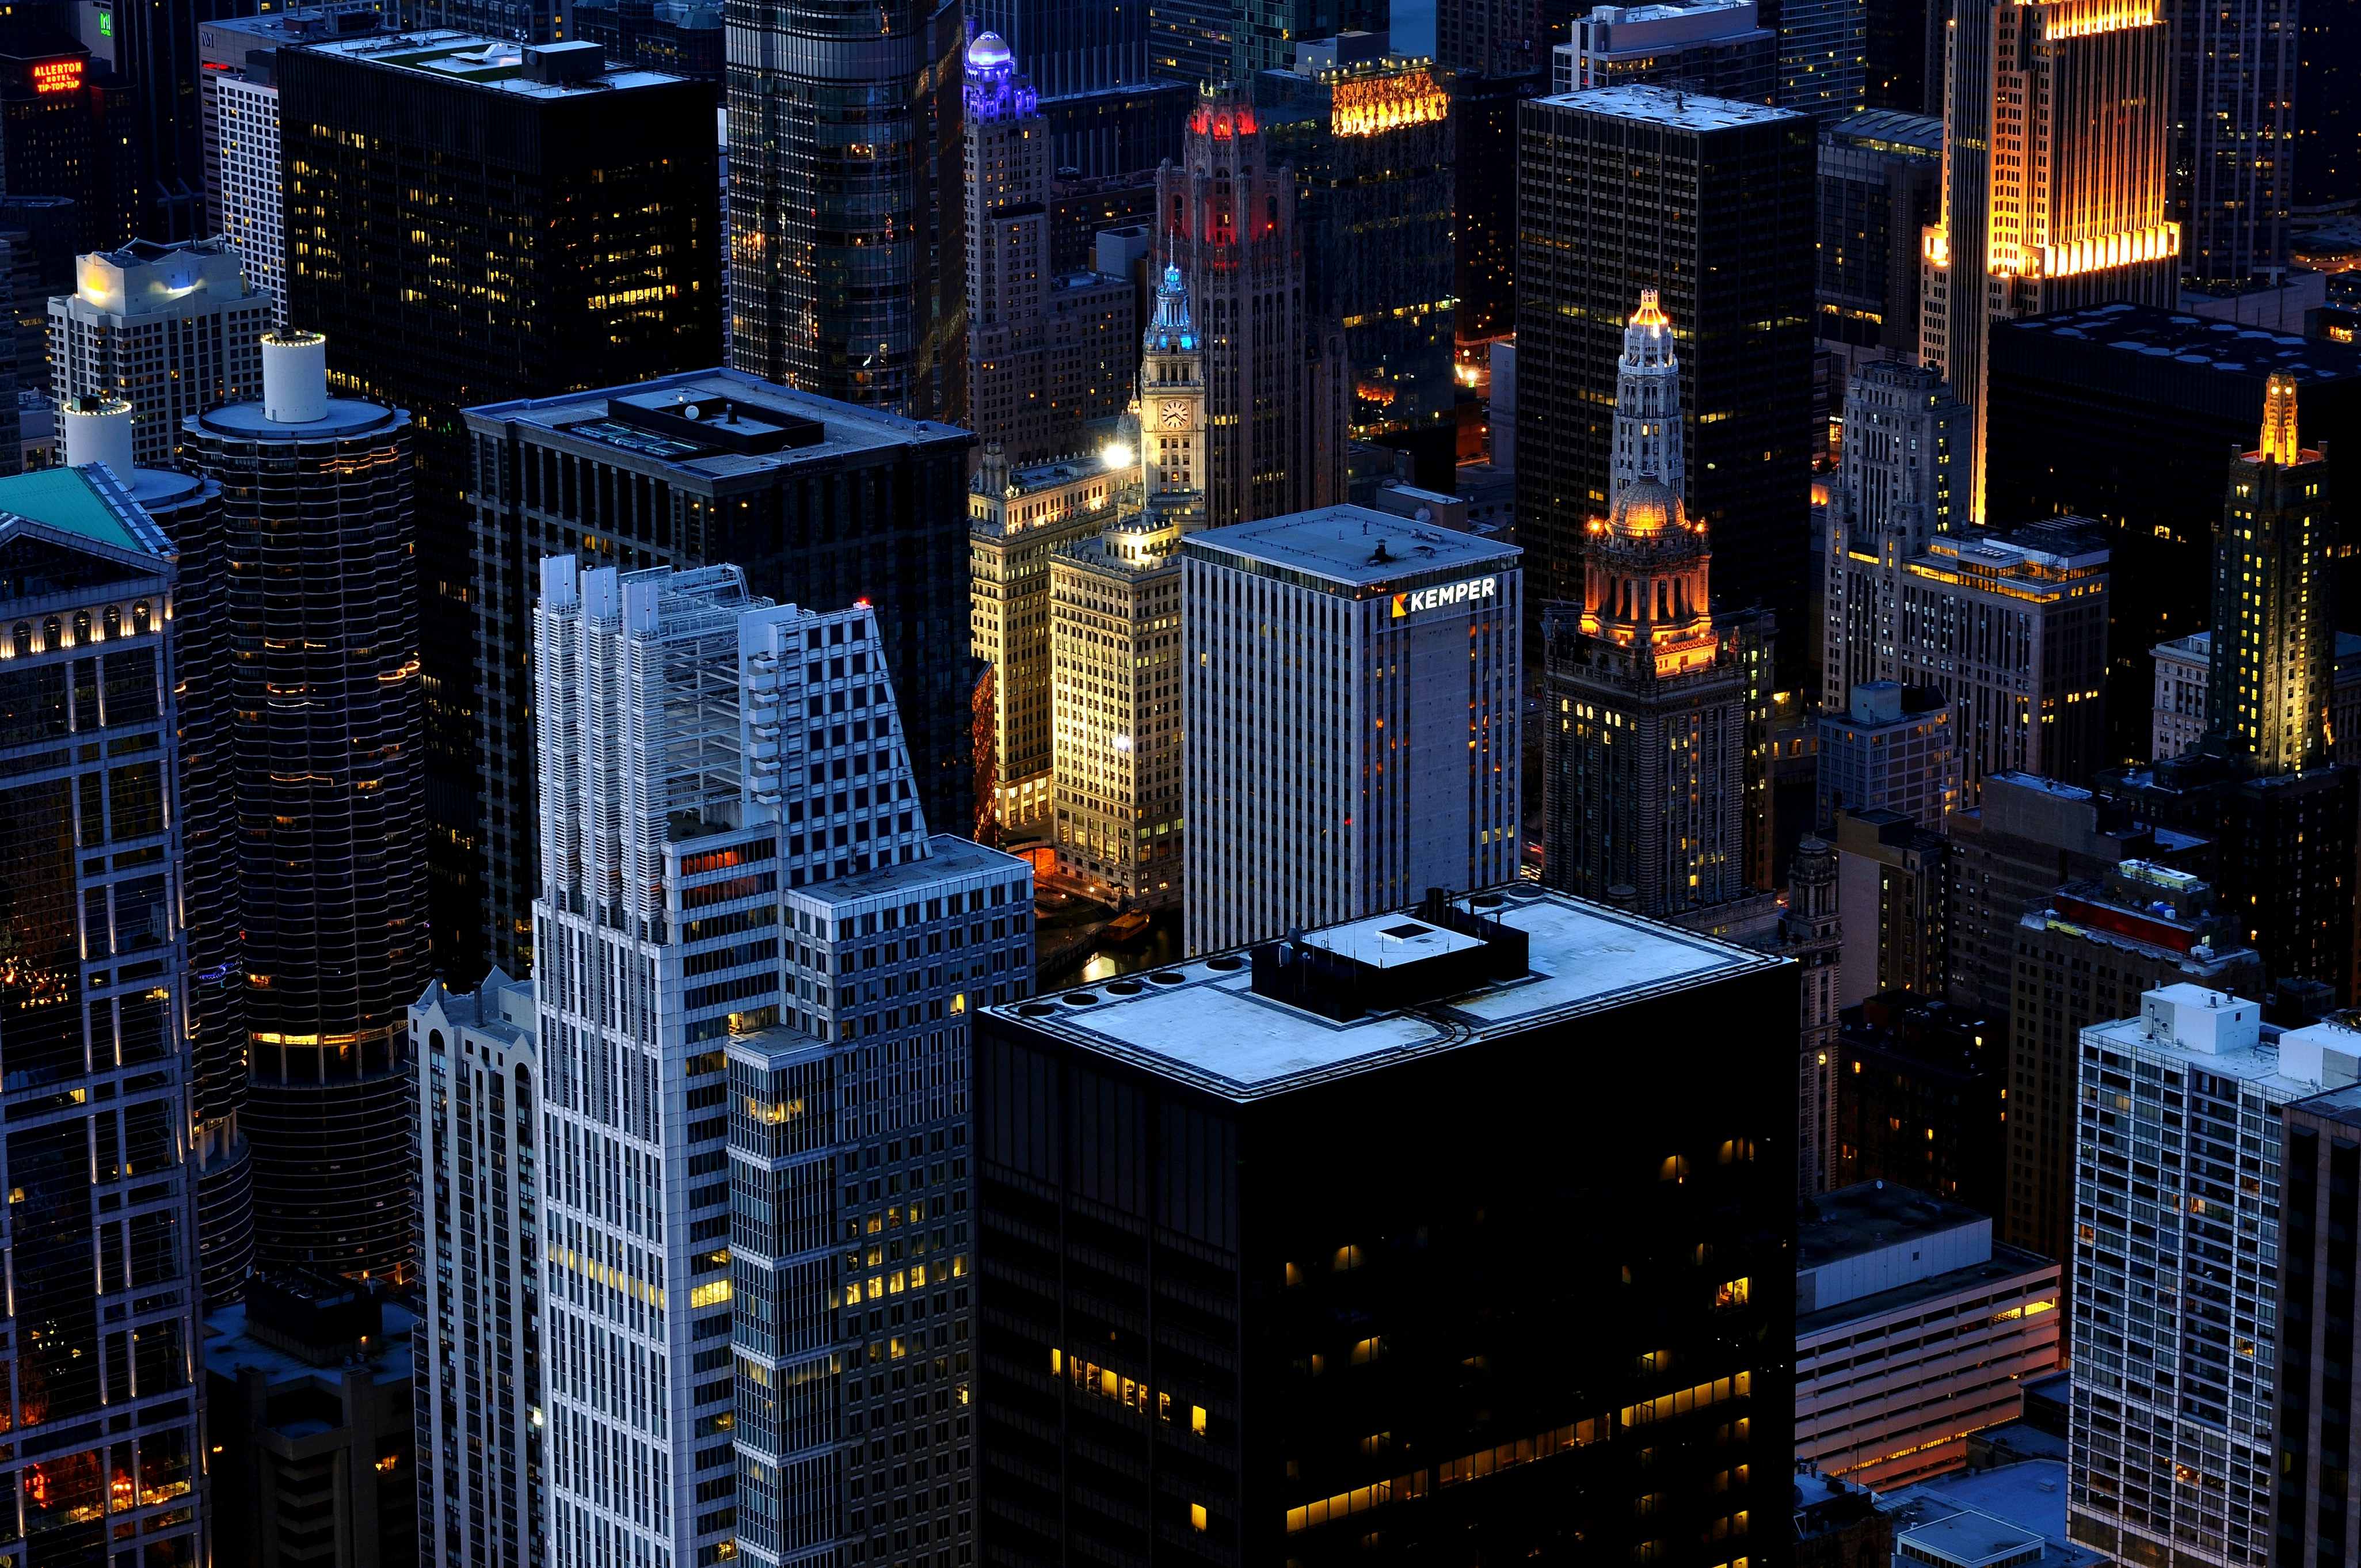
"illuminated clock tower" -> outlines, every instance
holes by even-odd
[[[1205,517],[1206,400],[1203,349],[1192,322],[1188,291],[1177,266],[1168,266],[1158,292],[1155,312],[1143,337],[1139,386],[1142,476],[1148,511],[1188,529],[1202,525]]]

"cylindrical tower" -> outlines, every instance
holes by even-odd
[[[371,403],[328,398],[316,334],[276,333],[265,336],[267,400],[219,408],[186,422],[183,454],[195,470],[220,484],[225,524],[224,611],[232,725],[247,1077],[242,1130],[251,1146],[255,1266],[401,1278],[413,1267],[414,1180],[406,1077],[405,1009],[427,979],[422,702],[409,415]]]

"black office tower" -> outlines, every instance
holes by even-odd
[[[2318,0],[2300,7],[2291,207],[2298,214],[2351,211],[2361,203],[2361,0]]]
[[[2361,1541],[2346,1498],[2356,1426],[2361,1416],[2350,1371],[2356,1325],[2355,1237],[2361,1225],[2361,1087],[2347,1085],[2279,1108],[2282,1201],[2278,1279],[2279,1356],[2274,1431],[2281,1460],[2271,1499],[2274,1541],[2268,1560],[2279,1568],[2303,1568],[2350,1562]],[[2322,1061],[2327,1048],[2351,1050],[2353,1037],[2323,1025],[2316,1032],[2333,1036],[2310,1046],[2310,1060]]]
[[[278,54],[291,320],[326,333],[338,387],[411,412],[418,455],[418,548],[428,709],[433,946],[435,964],[455,984],[470,984],[487,960],[479,845],[484,822],[476,729],[484,683],[522,674],[481,664],[483,592],[467,503],[468,453],[460,408],[660,375],[715,363],[720,356],[719,218],[714,107],[708,85],[640,71],[603,71],[598,45],[521,49],[452,34],[365,38]]]
[[[966,38],[958,0],[890,0],[861,9],[858,27],[833,0],[787,0],[753,9],[733,42],[728,77],[732,365],[749,374],[827,397],[917,418],[962,422],[966,413],[965,215],[961,86]]]
[[[1066,1563],[1642,1563],[1698,1568],[1776,1551],[1791,1508],[1795,1135],[1794,1062],[1769,1023],[1796,1015],[1794,964],[1522,884],[1371,918],[983,1013],[974,1061],[982,1560],[1017,1568]],[[1667,1051],[1697,1069],[1665,1092]]]
[[[1632,299],[1653,288],[1677,330],[1687,460],[1686,516],[1709,530],[1724,609],[1759,599],[1784,627],[1805,627],[1809,548],[1810,418],[1817,145],[1813,120],[1788,111],[1640,84],[1543,98],[1521,105],[1519,149],[1517,529],[1534,583],[1528,604],[1581,597],[1583,544],[1591,521],[1606,514],[1618,359]],[[1801,684],[1806,640],[1782,636],[1777,652],[1780,687]]]
[[[134,238],[138,173],[130,143],[134,109],[130,93],[83,45],[25,10],[0,14],[0,159],[8,197],[60,197],[73,203],[76,253],[114,249]]]
[[[2072,513],[2104,522],[2111,554],[2110,626],[2106,696],[2109,763],[2127,766],[2150,758],[2153,647],[2207,628],[2212,623],[2213,540],[2222,517],[2222,466],[2228,451],[2246,449],[2262,420],[2266,384],[2275,372],[2293,377],[2301,389],[2307,438],[2332,453],[2361,449],[2361,347],[2120,302],[1995,324],[1989,336],[1987,522],[2004,527]],[[2336,543],[2338,626],[2361,631],[2361,541]]]
[[[1106,179],[1154,169],[1164,157],[1178,158],[1180,126],[1194,101],[1193,82],[1160,79],[1149,70],[1149,0],[978,0],[967,8],[975,30],[997,33],[1008,45],[1039,95],[1039,111],[1050,126],[1050,169],[1060,181]]]
[[[207,237],[205,150],[201,114],[199,24],[253,13],[255,0],[115,0],[101,12],[115,76],[129,93],[131,114],[127,145],[137,169],[135,237],[162,242],[179,242]]]
[[[1455,334],[1460,344],[1477,344],[1512,334],[1516,330],[1515,285],[1518,117],[1521,104],[1547,92],[1548,71],[1538,69],[1506,74],[1483,75],[1463,71],[1446,76],[1454,129],[1455,291]]]

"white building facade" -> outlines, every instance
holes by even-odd
[[[439,1568],[539,1568],[545,1559],[538,1496],[544,1468],[540,1271],[543,1181],[537,1018],[533,985],[493,970],[474,993],[452,993],[436,981],[409,1013],[411,1037],[419,1050],[417,1123],[423,1217],[420,1318],[412,1346],[413,1406],[420,1445],[418,1480],[420,1562]]]
[[[1212,952],[1383,911],[1421,898],[1430,886],[1463,890],[1506,882],[1517,875],[1521,792],[1521,566],[1518,549],[1348,504],[1196,533],[1182,540],[1181,606],[1185,941],[1190,953]]]
[[[114,395],[133,407],[134,463],[142,468],[171,468],[184,420],[220,405],[262,397],[260,335],[272,326],[272,299],[248,283],[236,251],[215,239],[168,246],[136,240],[118,250],[79,257],[76,293],[50,298],[48,308],[53,389],[60,400]]]
[[[220,235],[238,252],[249,283],[270,299],[272,325],[287,325],[286,269],[280,142],[279,93],[275,84],[225,72],[208,72],[203,86],[215,118],[216,166],[212,172],[216,184]]]
[[[1031,893],[1025,863],[952,837],[928,838],[873,611],[813,612],[750,597],[737,567],[615,573],[545,560],[534,627],[544,894],[535,903],[549,1179],[549,1552],[566,1568],[708,1568],[741,1552],[761,1562],[858,1561],[924,1529],[930,1552],[954,1550],[972,1523],[953,1480],[967,1433],[965,1067],[971,1008],[1029,992]],[[807,1070],[821,1086],[757,1115],[731,1079]],[[887,1441],[851,1439],[848,1408],[879,1429],[900,1422],[901,1467],[856,1475],[853,1459]],[[940,1453],[940,1484],[907,1475],[920,1393],[928,1453]]]
[[[2263,1036],[2260,1003],[2186,982],[2144,992],[2139,1014],[2081,1031],[2076,1157],[2070,1535],[2124,1561],[2231,1564],[2268,1561],[2277,1330],[2280,1105],[2315,1092],[2316,1085],[2283,1076],[2281,1051]]]

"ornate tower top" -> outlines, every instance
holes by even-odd
[[[969,121],[977,122],[1028,117],[1038,115],[1038,94],[1026,78],[1016,71],[1012,49],[998,34],[987,31],[979,35],[966,49],[963,94]]]
[[[2274,462],[2289,467],[2318,455],[2302,452],[2298,443],[2298,383],[2290,374],[2276,371],[2268,377],[2258,450],[2252,455],[2255,460]]]
[[[1645,290],[1626,330],[1623,352],[1620,359],[1609,497],[1610,508],[1618,505],[1626,488],[1643,477],[1654,478],[1679,499],[1686,497],[1686,476],[1678,364],[1670,321],[1660,306],[1658,291]]]
[[[1197,347],[1191,322],[1188,292],[1178,265],[1167,265],[1157,294],[1154,312],[1143,338],[1143,353],[1194,352]]]

